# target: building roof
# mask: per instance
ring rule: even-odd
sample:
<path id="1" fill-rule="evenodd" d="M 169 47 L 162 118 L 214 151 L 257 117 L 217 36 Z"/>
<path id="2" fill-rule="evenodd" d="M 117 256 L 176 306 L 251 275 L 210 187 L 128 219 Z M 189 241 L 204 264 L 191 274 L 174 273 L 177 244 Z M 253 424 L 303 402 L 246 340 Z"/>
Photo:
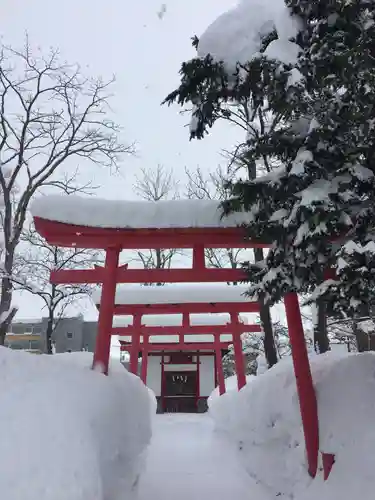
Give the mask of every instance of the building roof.
<path id="1" fill-rule="evenodd" d="M 34 324 L 38 324 L 42 323 L 42 318 L 20 318 L 16 316 L 15 317 L 12 323 L 13 325 L 22 324 L 29 325 Z"/>

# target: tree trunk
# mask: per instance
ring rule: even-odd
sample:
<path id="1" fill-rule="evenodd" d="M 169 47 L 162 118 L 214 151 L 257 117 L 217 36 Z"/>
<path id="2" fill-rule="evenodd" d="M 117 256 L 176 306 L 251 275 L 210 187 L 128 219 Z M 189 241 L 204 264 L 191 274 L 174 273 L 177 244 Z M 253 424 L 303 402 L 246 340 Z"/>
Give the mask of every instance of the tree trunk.
<path id="1" fill-rule="evenodd" d="M 0 322 L 0 345 L 4 345 L 5 341 L 5 337 L 8 332 L 9 327 L 17 311 L 17 308 L 11 307 L 13 286 L 11 278 L 13 267 L 13 251 L 6 251 L 4 266 L 4 277 L 2 278 L 1 285 L 0 312 L 0 317 L 4 317 L 4 320 Z M 7 314 L 8 310 L 10 312 Z"/>
<path id="2" fill-rule="evenodd" d="M 327 328 L 326 306 L 323 300 L 318 299 L 315 306 L 316 308 L 316 316 L 314 324 L 314 349 L 318 354 L 322 354 L 330 350 L 330 346 Z"/>
<path id="3" fill-rule="evenodd" d="M 161 269 L 163 268 L 162 259 L 162 251 L 161 249 L 157 249 L 155 250 L 156 256 L 156 269 Z M 156 286 L 162 286 L 165 284 L 163 283 L 158 282 L 157 284 L 156 282 Z"/>
<path id="4" fill-rule="evenodd" d="M 271 316 L 270 312 L 270 308 L 265 304 L 261 298 L 260 303 L 260 317 L 264 333 L 263 343 L 264 347 L 264 351 L 268 366 L 270 368 L 275 365 L 278 361 L 278 357 L 273 332 Z M 255 261 L 258 262 L 264 259 L 263 250 L 260 248 L 254 250 Z"/>
<path id="5" fill-rule="evenodd" d="M 54 318 L 53 313 L 54 312 L 50 311 L 46 330 L 46 353 L 49 354 L 53 354 L 52 338 L 53 332 L 53 322 Z"/>

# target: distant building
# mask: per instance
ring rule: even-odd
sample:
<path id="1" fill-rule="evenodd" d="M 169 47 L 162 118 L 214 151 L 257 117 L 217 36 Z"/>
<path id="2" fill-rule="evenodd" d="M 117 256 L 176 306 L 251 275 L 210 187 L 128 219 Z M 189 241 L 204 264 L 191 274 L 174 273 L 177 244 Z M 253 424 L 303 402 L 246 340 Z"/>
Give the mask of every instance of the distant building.
<path id="1" fill-rule="evenodd" d="M 58 323 L 53 334 L 52 339 L 56 353 L 84 351 L 94 352 L 95 343 L 97 331 L 97 321 L 85 321 L 83 316 L 68 318 L 62 318 Z M 5 345 L 10 348 L 14 349 L 23 350 L 35 353 L 45 353 L 47 349 L 46 334 L 48 318 L 43 318 L 40 320 L 16 320 L 10 327 L 5 339 Z"/>

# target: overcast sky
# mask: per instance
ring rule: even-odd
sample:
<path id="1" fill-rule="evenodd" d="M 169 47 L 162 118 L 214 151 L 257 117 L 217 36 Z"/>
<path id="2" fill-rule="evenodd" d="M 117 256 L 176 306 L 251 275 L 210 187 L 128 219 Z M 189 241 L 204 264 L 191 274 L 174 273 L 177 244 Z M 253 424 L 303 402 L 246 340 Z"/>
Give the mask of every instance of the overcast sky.
<path id="1" fill-rule="evenodd" d="M 29 34 L 31 44 L 47 52 L 51 46 L 60 49 L 63 60 L 80 63 L 83 72 L 89 75 L 110 78 L 114 73 L 116 80 L 113 90 L 115 95 L 111 102 L 115 119 L 124 129 L 123 140 L 137 143 L 137 156 L 124 158 L 120 174 L 115 175 L 91 166 L 82 172 L 82 176 L 88 179 L 94 177 L 95 183 L 101 185 L 98 195 L 109 198 L 133 199 L 135 195 L 132 187 L 135 174 L 140 167 L 153 168 L 159 163 L 173 169 L 176 178 L 182 178 L 185 166 L 192 168 L 199 166 L 208 172 L 224 161 L 220 150 L 231 147 L 241 139 L 241 132 L 224 125 L 215 126 L 213 133 L 203 141 L 190 142 L 186 125 L 189 116 L 181 116 L 177 107 L 160 107 L 160 101 L 179 84 L 178 73 L 181 63 L 195 55 L 190 39 L 195 34 L 200 35 L 217 16 L 235 4 L 236 0 L 174 0 L 166 3 L 166 10 L 160 20 L 158 13 L 164 10 L 160 0 L 144 0 L 129 2 L 122 0 L 101 1 L 93 0 L 66 0 L 59 2 L 48 0 L 1 0 L 1 29 L 4 43 L 19 47 L 24 43 L 25 33 Z M 18 318 L 41 317 L 39 301 L 27 294 L 15 296 L 19 309 Z M 89 318 L 95 318 L 95 310 L 86 302 L 77 306 Z"/>

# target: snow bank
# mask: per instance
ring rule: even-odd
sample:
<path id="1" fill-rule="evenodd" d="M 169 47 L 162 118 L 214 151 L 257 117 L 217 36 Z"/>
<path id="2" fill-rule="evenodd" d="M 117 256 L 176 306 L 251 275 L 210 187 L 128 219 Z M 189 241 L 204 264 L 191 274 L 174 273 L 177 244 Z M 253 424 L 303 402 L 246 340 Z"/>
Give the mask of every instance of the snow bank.
<path id="1" fill-rule="evenodd" d="M 291 497 L 297 500 L 331 500 L 336 497 L 342 500 L 351 500 L 360 493 L 362 500 L 372 500 L 375 487 L 375 478 L 373 472 L 373 455 L 375 447 L 375 430 L 373 424 L 375 417 L 375 353 L 348 354 L 339 352 L 311 357 L 312 370 L 318 398 L 320 427 L 320 450 L 337 456 L 329 480 L 324 483 L 321 470 L 316 479 L 311 481 L 306 471 L 304 444 L 294 375 L 291 360 L 285 359 L 262 375 L 254 378 L 241 392 L 231 391 L 222 397 L 209 399 L 210 413 L 215 420 L 217 429 L 236 442 L 241 452 L 244 466 L 250 475 L 269 489 L 271 496 Z"/>
<path id="2" fill-rule="evenodd" d="M 225 381 L 226 392 L 223 396 L 222 402 L 223 400 L 229 397 L 228 394 L 234 391 L 236 394 L 238 391 L 238 384 L 236 375 L 231 376 L 226 378 Z M 209 407 L 213 406 L 217 398 L 221 398 L 219 391 L 219 386 L 217 386 L 211 394 L 208 400 Z M 255 377 L 253 375 L 249 375 L 245 377 L 247 382 L 248 383 L 252 382 Z M 227 404 L 225 405 L 228 409 L 231 406 Z"/>
<path id="3" fill-rule="evenodd" d="M 265 54 L 286 64 L 294 64 L 297 59 L 299 50 L 297 45 L 288 41 L 298 33 L 299 25 L 296 19 L 291 17 L 290 13 L 283 0 L 241 0 L 236 7 L 224 13 L 213 22 L 199 38 L 198 55 L 204 58 L 208 53 L 217 61 L 223 61 L 229 71 L 234 71 L 236 63 L 245 64 L 258 55 L 262 44 L 262 39 L 276 29 L 279 38 L 271 43 L 267 48 Z"/>
<path id="4" fill-rule="evenodd" d="M 150 394 L 140 380 L 129 373 L 118 363 L 112 366 L 110 376 L 106 377 L 91 370 L 92 354 L 82 353 L 48 356 L 29 354 L 0 347 L 0 370 L 3 389 L 0 394 L 0 489 L 2 498 L 10 500 L 109 500 L 132 499 L 136 492 L 137 478 L 151 434 L 151 412 L 155 410 L 155 401 L 151 400 Z"/>
<path id="5" fill-rule="evenodd" d="M 117 287 L 116 294 L 116 304 L 166 304 L 189 303 L 205 303 L 209 300 L 210 303 L 223 302 L 250 302 L 249 298 L 246 293 L 250 287 L 244 285 L 230 286 L 220 283 L 212 285 L 212 284 L 203 284 L 196 285 L 181 285 L 169 284 L 162 287 L 151 287 L 136 285 L 122 285 Z M 93 302 L 100 305 L 101 297 L 101 289 L 96 289 L 92 296 Z"/>
<path id="6" fill-rule="evenodd" d="M 152 228 L 156 229 L 178 227 L 184 228 L 233 227 L 250 222 L 252 218 L 251 213 L 238 212 L 222 217 L 222 210 L 218 201 L 212 200 L 181 199 L 177 200 L 145 201 L 129 201 L 100 199 L 92 196 L 88 197 L 82 197 L 74 195 L 46 195 L 36 198 L 31 205 L 31 212 L 33 216 L 52 221 L 89 227 L 114 228 Z"/>

